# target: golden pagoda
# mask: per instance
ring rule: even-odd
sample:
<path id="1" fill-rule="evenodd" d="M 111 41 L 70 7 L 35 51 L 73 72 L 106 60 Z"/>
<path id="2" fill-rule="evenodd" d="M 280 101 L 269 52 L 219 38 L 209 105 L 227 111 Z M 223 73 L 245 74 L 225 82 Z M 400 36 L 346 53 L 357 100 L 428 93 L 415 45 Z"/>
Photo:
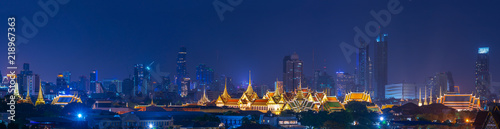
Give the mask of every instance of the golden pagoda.
<path id="1" fill-rule="evenodd" d="M 210 101 L 206 95 L 206 91 L 204 87 L 203 95 L 202 98 L 198 101 L 198 105 L 203 105 L 203 106 L 210 102 Z"/>
<path id="2" fill-rule="evenodd" d="M 228 94 L 227 89 L 227 77 L 225 80 L 225 87 L 222 95 L 219 96 L 216 102 L 216 105 L 222 106 L 225 103 L 230 99 L 231 99 L 231 96 Z"/>
<path id="3" fill-rule="evenodd" d="M 20 103 L 26 103 L 34 105 L 33 104 L 31 100 L 30 93 L 29 91 L 30 91 L 29 86 L 28 85 L 27 90 L 27 94 L 25 99 L 24 100 L 20 100 Z"/>
<path id="4" fill-rule="evenodd" d="M 41 84 L 39 89 L 37 101 L 36 100 L 35 106 L 40 105 L 41 105 L 45 104 L 44 97 L 43 99 L 43 94 Z"/>

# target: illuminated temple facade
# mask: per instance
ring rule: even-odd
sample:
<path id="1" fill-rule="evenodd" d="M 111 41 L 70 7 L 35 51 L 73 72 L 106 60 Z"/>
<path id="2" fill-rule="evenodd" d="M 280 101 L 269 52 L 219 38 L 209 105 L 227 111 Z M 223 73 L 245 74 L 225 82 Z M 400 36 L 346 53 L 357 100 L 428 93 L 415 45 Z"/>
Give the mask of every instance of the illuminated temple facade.
<path id="1" fill-rule="evenodd" d="M 366 102 L 370 103 L 374 106 L 366 106 L 371 111 L 382 113 L 379 107 L 371 102 L 370 94 L 366 92 L 352 92 L 346 95 L 346 98 L 344 99 L 344 103 L 340 102 L 336 96 L 329 96 L 324 92 L 314 91 L 310 89 L 306 88 L 302 88 L 301 83 L 294 91 L 290 92 L 278 92 L 282 90 L 277 86 L 275 91 L 269 91 L 261 98 L 258 97 L 257 93 L 253 91 L 253 88 L 251 82 L 251 78 L 250 80 L 246 91 L 238 98 L 234 98 L 229 95 L 227 91 L 227 87 L 224 88 L 224 92 L 218 98 L 215 103 L 219 108 L 224 106 L 232 108 L 238 108 L 241 110 L 249 110 L 260 111 L 264 113 L 269 111 L 275 114 L 279 114 L 285 110 L 290 110 L 294 112 L 313 111 L 324 111 L 333 112 L 338 111 L 345 110 L 344 106 L 347 102 L 351 101 L 355 101 Z"/>
<path id="2" fill-rule="evenodd" d="M 480 106 L 480 101 L 479 97 L 476 97 L 472 94 L 444 94 L 444 95 L 438 98 L 437 98 L 436 102 L 455 109 L 459 111 L 464 110 L 476 110 L 474 109 L 480 110 L 481 104 Z"/>

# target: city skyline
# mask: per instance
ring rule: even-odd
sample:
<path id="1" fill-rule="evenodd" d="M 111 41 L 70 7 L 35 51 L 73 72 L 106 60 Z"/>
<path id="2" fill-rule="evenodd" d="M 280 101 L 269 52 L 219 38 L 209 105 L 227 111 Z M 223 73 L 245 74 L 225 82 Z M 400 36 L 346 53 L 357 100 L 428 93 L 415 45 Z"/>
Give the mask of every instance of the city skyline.
<path id="1" fill-rule="evenodd" d="M 278 76 L 282 81 L 282 57 L 297 52 L 304 63 L 304 74 L 311 77 L 315 69 L 320 69 L 325 65 L 330 75 L 338 71 L 354 73 L 354 63 L 347 63 L 338 45 L 343 41 L 351 41 L 354 34 L 352 27 L 359 26 L 373 19 L 368 11 L 373 10 L 377 11 L 385 7 L 386 2 L 370 2 L 358 5 L 354 2 L 337 3 L 327 2 L 315 9 L 279 12 L 286 9 L 299 8 L 305 4 L 314 4 L 314 2 L 299 3 L 289 2 L 287 7 L 278 6 L 282 2 L 268 2 L 265 6 L 246 1 L 232 12 L 226 12 L 224 21 L 220 22 L 210 2 L 190 3 L 181 3 L 188 8 L 174 7 L 175 3 L 147 3 L 151 4 L 160 4 L 148 10 L 140 6 L 135 8 L 142 9 L 139 13 L 127 12 L 134 16 L 143 16 L 154 20 L 155 26 L 145 25 L 146 33 L 133 36 L 141 28 L 126 26 L 135 24 L 138 19 L 118 14 L 124 7 L 107 8 L 113 3 L 104 1 L 101 5 L 86 3 L 91 7 L 95 7 L 95 12 L 75 5 L 80 1 L 72 1 L 60 8 L 58 15 L 49 21 L 46 27 L 39 29 L 39 33 L 26 44 L 19 45 L 18 68 L 23 63 L 30 63 L 32 72 L 40 75 L 42 81 L 55 82 L 59 72 L 70 71 L 74 81 L 81 75 L 88 76 L 92 70 L 99 70 L 99 80 L 110 78 L 123 79 L 133 75 L 133 64 L 146 64 L 155 61 L 164 72 L 169 72 L 172 80 L 175 73 L 175 61 L 179 47 L 184 46 L 188 49 L 187 73 L 195 73 L 196 66 L 202 63 L 214 68 L 216 74 L 223 74 L 233 77 L 235 84 L 246 80 L 246 72 L 251 69 L 254 73 L 254 83 L 272 84 Z M 391 24 L 381 30 L 390 35 L 388 65 L 388 84 L 399 83 L 403 81 L 419 83 L 424 83 L 425 79 L 439 72 L 451 71 L 454 75 L 455 84 L 459 86 L 466 92 L 472 92 L 474 88 L 474 65 L 478 47 L 485 46 L 490 47 L 492 81 L 500 81 L 496 75 L 500 70 L 494 66 L 500 64 L 497 59 L 500 39 L 495 34 L 499 19 L 483 20 L 478 21 L 466 19 L 483 19 L 496 13 L 491 10 L 494 3 L 481 5 L 464 2 L 452 3 L 456 6 L 440 6 L 451 3 L 443 2 L 432 2 L 436 5 L 425 5 L 429 2 L 413 1 L 400 1 L 405 8 L 401 14 L 393 15 Z M 23 2 L 12 1 L 5 4 L 9 10 L 15 10 L 12 15 L 29 17 L 40 9 L 36 3 L 21 5 Z M 272 14 L 264 15 L 265 11 L 276 12 L 281 20 L 274 20 L 268 24 L 255 23 L 267 19 L 256 18 L 257 14 L 272 18 Z M 122 20 L 117 25 L 108 21 L 96 25 L 97 19 L 88 18 L 93 16 Z M 189 21 L 206 20 L 206 22 L 185 23 L 186 19 L 175 21 L 175 17 L 186 17 Z M 422 13 L 420 8 L 428 8 L 438 13 Z M 464 19 L 465 22 L 450 24 L 445 23 Z M 124 2 L 125 7 L 132 6 L 135 2 Z M 311 20 L 286 20 L 297 17 Z M 463 11 L 461 16 L 447 15 Z M 174 10 L 187 13 L 167 13 Z M 176 27 L 180 25 L 194 25 L 191 27 Z M 17 9 L 12 7 L 30 8 L 26 10 Z M 338 10 L 346 10 L 347 14 L 343 14 Z M 160 5 L 171 7 L 164 10 Z M 198 30 L 201 34 L 190 34 Z M 309 16 L 316 13 L 318 18 Z M 335 9 L 327 11 L 332 5 Z M 125 28 L 131 31 L 119 31 Z M 83 15 L 80 19 L 75 14 Z M 3 75 L 7 70 L 1 69 Z M 18 26 L 24 26 L 21 21 Z M 354 7 L 363 9 L 350 9 Z M 203 15 L 207 17 L 194 17 Z M 148 37 L 144 40 L 140 37 Z M 5 68 L 6 64 L 0 65 Z"/>

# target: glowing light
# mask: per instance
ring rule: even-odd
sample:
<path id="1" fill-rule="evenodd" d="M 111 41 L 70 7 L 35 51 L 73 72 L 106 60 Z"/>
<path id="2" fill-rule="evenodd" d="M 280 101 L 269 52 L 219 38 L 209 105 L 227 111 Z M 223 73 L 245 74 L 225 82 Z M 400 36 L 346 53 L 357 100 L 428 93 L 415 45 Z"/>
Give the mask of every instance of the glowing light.
<path id="1" fill-rule="evenodd" d="M 485 54 L 489 52 L 489 47 L 481 47 L 480 49 L 479 47 L 478 53 L 481 54 Z"/>
<path id="2" fill-rule="evenodd" d="M 78 116 L 77 114 L 78 118 L 82 118 L 82 114 L 78 114 Z"/>
<path id="3" fill-rule="evenodd" d="M 469 123 L 469 119 L 466 119 L 466 122 Z"/>
<path id="4" fill-rule="evenodd" d="M 150 70 L 150 67 L 146 67 L 147 70 Z"/>
<path id="5" fill-rule="evenodd" d="M 149 128 L 153 128 L 153 125 L 151 124 L 148 125 Z"/>
<path id="6" fill-rule="evenodd" d="M 384 117 L 381 117 L 379 118 L 381 122 L 382 121 L 384 120 Z"/>

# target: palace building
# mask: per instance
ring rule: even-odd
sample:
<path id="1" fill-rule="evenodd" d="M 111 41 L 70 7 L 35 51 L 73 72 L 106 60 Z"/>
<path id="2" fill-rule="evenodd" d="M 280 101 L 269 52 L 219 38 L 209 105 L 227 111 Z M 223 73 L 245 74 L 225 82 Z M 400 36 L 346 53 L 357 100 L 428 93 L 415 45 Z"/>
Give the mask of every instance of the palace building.
<path id="1" fill-rule="evenodd" d="M 477 97 L 472 94 L 445 94 L 442 96 L 437 98 L 436 102 L 455 109 L 459 111 L 464 110 L 472 110 L 477 109 L 479 110 L 481 106 L 479 97 Z"/>
<path id="2" fill-rule="evenodd" d="M 217 107 L 222 107 L 237 108 L 241 110 L 250 110 L 259 111 L 265 113 L 269 111 L 275 114 L 279 114 L 285 110 L 290 110 L 294 112 L 313 111 L 322 111 L 320 110 L 331 112 L 340 111 L 345 109 L 344 105 L 348 102 L 353 101 L 368 102 L 370 105 L 366 107 L 371 111 L 381 113 L 380 109 L 377 105 L 372 103 L 370 95 L 368 92 L 352 92 L 347 94 L 344 100 L 344 103 L 340 102 L 336 96 L 329 96 L 324 92 L 314 91 L 308 88 L 302 88 L 301 82 L 294 91 L 286 92 L 278 86 L 275 87 L 275 91 L 267 91 L 265 95 L 261 98 L 258 97 L 257 93 L 253 91 L 251 80 L 250 76 L 249 83 L 246 91 L 238 98 L 233 98 L 228 94 L 227 89 L 227 85 L 224 89 L 224 92 L 218 98 L 215 103 Z"/>

